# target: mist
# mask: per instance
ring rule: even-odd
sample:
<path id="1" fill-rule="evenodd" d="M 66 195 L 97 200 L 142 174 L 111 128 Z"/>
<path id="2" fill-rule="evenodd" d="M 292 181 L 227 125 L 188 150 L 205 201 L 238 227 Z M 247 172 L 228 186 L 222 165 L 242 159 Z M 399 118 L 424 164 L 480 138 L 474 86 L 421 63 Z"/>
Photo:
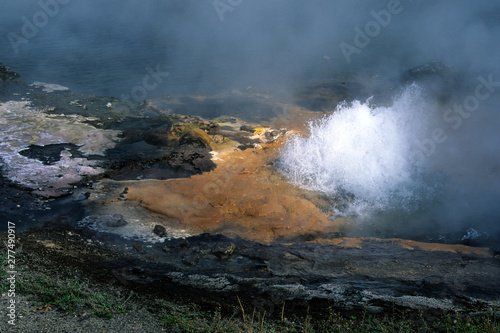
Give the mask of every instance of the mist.
<path id="1" fill-rule="evenodd" d="M 450 76 L 431 75 L 415 79 L 426 105 L 404 118 L 397 110 L 383 111 L 374 102 L 358 101 L 366 104 L 373 116 L 378 113 L 388 121 L 393 117 L 402 121 L 392 140 L 406 140 L 409 144 L 397 154 L 410 164 L 403 164 L 431 177 L 417 183 L 435 192 L 422 208 L 420 197 L 413 196 L 420 208 L 402 213 L 391 209 L 377 211 L 376 224 L 391 214 L 401 225 L 438 233 L 449 231 L 460 233 L 474 226 L 479 232 L 498 233 L 500 229 L 500 131 L 500 61 L 500 3 L 494 0 L 477 2 L 464 0 L 420 1 L 370 1 L 228 0 L 206 1 L 130 0 L 3 0 L 0 5 L 0 13 L 3 31 L 0 43 L 2 62 L 21 74 L 23 80 L 58 83 L 78 92 L 119 97 L 130 93 L 133 88 L 141 83 L 149 68 L 168 73 L 156 89 L 148 92 L 147 98 L 171 94 L 214 94 L 250 86 L 267 88 L 282 87 L 292 92 L 312 80 L 327 82 L 340 73 L 361 73 L 388 80 L 394 88 L 389 93 L 394 104 L 413 82 L 401 79 L 405 72 L 422 64 L 440 63 L 450 70 Z M 38 23 L 37 31 L 27 35 L 22 32 L 27 20 L 33 23 L 37 13 L 44 10 L 40 3 L 51 4 L 57 13 Z M 377 141 L 383 133 L 374 131 L 372 137 L 363 138 L 366 142 Z M 372 148 L 381 152 L 398 146 L 393 143 Z M 356 109 L 351 104 L 343 111 Z M 338 121 L 338 126 L 345 126 L 346 122 Z"/>
<path id="2" fill-rule="evenodd" d="M 85 1 L 73 0 L 7 1 L 0 3 L 3 30 L 2 39 L 2 61 L 21 73 L 25 79 L 50 80 L 65 84 L 78 91 L 118 95 L 128 91 L 142 80 L 146 67 L 159 67 L 172 75 L 154 94 L 176 93 L 211 93 L 250 85 L 259 86 L 282 84 L 299 87 L 305 78 L 318 77 L 328 78 L 332 73 L 361 71 L 391 77 L 399 76 L 402 71 L 430 61 L 439 61 L 453 68 L 469 72 L 498 72 L 500 4 L 494 1 L 475 3 L 468 1 L 331 1 L 321 0 L 305 2 L 296 0 L 256 1 L 239 1 L 91 0 Z M 14 33 L 22 37 L 23 17 L 32 23 L 35 15 L 44 9 L 39 3 L 58 5 L 57 13 L 45 22 L 41 21 L 37 33 L 16 47 L 8 33 Z M 368 39 L 355 43 L 357 29 L 365 32 L 368 27 Z M 347 56 L 341 45 L 349 44 L 359 50 Z M 389 12 L 390 16 L 384 16 L 382 12 Z"/>

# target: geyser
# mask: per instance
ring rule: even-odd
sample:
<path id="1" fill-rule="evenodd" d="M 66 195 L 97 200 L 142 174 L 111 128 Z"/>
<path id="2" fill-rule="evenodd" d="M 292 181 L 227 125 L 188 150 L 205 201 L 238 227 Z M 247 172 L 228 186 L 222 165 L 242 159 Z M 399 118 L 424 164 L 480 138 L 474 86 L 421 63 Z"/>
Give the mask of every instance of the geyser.
<path id="1" fill-rule="evenodd" d="M 340 104 L 333 113 L 309 124 L 309 136 L 297 135 L 290 138 L 282 150 L 278 166 L 297 185 L 329 195 L 335 202 L 332 207 L 333 216 L 349 216 L 356 222 L 351 233 L 357 235 L 400 236 L 417 238 L 459 240 L 469 228 L 476 228 L 481 233 L 497 232 L 500 210 L 495 203 L 500 197 L 500 178 L 497 170 L 499 158 L 490 156 L 485 138 L 477 139 L 481 130 L 493 133 L 492 127 L 480 122 L 485 115 L 476 115 L 476 119 L 459 130 L 455 130 L 452 123 L 443 122 L 443 114 L 449 111 L 448 105 L 443 105 L 435 101 L 425 88 L 414 83 L 404 88 L 394 99 L 390 106 L 376 106 L 370 98 L 365 102 L 356 101 Z M 434 145 L 432 151 L 422 154 L 422 145 L 432 141 Z M 477 160 L 468 160 L 474 156 L 487 164 L 479 170 Z"/>
<path id="2" fill-rule="evenodd" d="M 373 107 L 368 99 L 365 103 L 354 101 L 350 107 L 345 103 L 339 105 L 334 113 L 310 124 L 310 137 L 295 136 L 290 139 L 283 150 L 280 161 L 281 167 L 291 178 L 297 184 L 332 195 L 344 193 L 353 195 L 356 199 L 356 204 L 361 204 L 380 209 L 402 204 L 406 207 L 416 196 L 415 191 L 419 183 L 419 168 L 411 158 L 412 142 L 423 135 L 425 130 L 426 114 L 430 107 L 422 100 L 420 90 L 415 84 L 406 89 L 391 107 Z M 335 213 L 348 213 L 338 211 Z M 350 209 L 355 207 L 351 204 Z"/>

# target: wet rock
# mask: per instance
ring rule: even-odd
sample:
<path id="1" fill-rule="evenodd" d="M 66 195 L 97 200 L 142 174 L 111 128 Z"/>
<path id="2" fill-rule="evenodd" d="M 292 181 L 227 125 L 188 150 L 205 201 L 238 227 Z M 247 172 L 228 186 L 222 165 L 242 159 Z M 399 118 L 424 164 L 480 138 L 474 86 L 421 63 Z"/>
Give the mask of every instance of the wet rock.
<path id="1" fill-rule="evenodd" d="M 99 129 L 86 123 L 87 118 L 78 116 L 52 115 L 48 109 L 39 109 L 32 106 L 30 102 L 24 101 L 10 101 L 0 104 L 0 132 L 4 135 L 3 144 L 0 148 L 0 157 L 4 162 L 4 176 L 18 185 L 31 190 L 33 194 L 45 197 L 57 197 L 69 194 L 73 186 L 85 178 L 100 175 L 104 171 L 96 160 L 89 156 L 104 156 L 107 149 L 113 147 L 118 139 L 116 131 Z"/>
<path id="2" fill-rule="evenodd" d="M 61 151 L 68 151 L 73 158 L 81 158 L 85 156 L 78 150 L 79 148 L 77 145 L 69 143 L 64 143 L 62 144 L 50 144 L 42 146 L 38 145 L 31 145 L 24 149 L 19 151 L 20 155 L 28 157 L 28 158 L 40 160 L 43 164 L 48 165 L 53 165 L 58 162 L 61 158 Z"/>
<path id="3" fill-rule="evenodd" d="M 224 126 L 220 126 L 210 129 L 209 133 L 213 135 L 218 135 L 244 145 L 247 144 L 251 144 L 262 143 L 260 139 L 255 137 L 248 132 L 241 131 L 236 127 L 226 125 Z"/>
<path id="4" fill-rule="evenodd" d="M 152 232 L 161 237 L 166 237 L 167 235 L 167 233 L 165 227 L 161 225 L 155 225 L 153 230 L 154 231 Z"/>
<path id="5" fill-rule="evenodd" d="M 124 219 L 123 215 L 119 214 L 113 214 L 107 222 L 107 226 L 112 227 L 120 227 L 124 226 L 128 224 L 126 220 Z"/>
<path id="6" fill-rule="evenodd" d="M 460 243 L 470 246 L 487 246 L 491 244 L 490 238 L 488 234 L 484 232 L 481 233 L 472 228 L 469 228 L 464 235 L 461 240 Z"/>
<path id="7" fill-rule="evenodd" d="M 119 180 L 146 179 L 164 179 L 188 177 L 192 175 L 212 170 L 216 165 L 211 159 L 211 139 L 208 135 L 200 126 L 205 126 L 205 120 L 186 116 L 181 120 L 178 115 L 168 116 L 162 115 L 155 118 L 126 118 L 115 128 L 123 130 L 122 138 L 115 148 L 108 150 L 104 164 L 108 170 L 108 177 Z"/>
<path id="8" fill-rule="evenodd" d="M 228 243 L 222 242 L 224 243 L 219 243 L 215 244 L 212 248 L 211 253 L 216 255 L 220 257 L 226 258 L 232 255 L 236 249 L 236 245 L 233 243 Z"/>
<path id="9" fill-rule="evenodd" d="M 7 66 L 4 66 L 0 61 L 0 81 L 6 81 L 13 80 L 19 77 L 21 76 L 17 73 L 9 70 L 11 69 Z"/>
<path id="10" fill-rule="evenodd" d="M 203 148 L 195 147 L 187 144 L 183 144 L 172 151 L 172 153 L 165 157 L 166 162 L 168 166 L 176 170 L 185 170 L 193 174 L 210 171 L 214 169 L 216 165 L 211 159 L 211 154 L 210 156 L 209 151 Z"/>
<path id="11" fill-rule="evenodd" d="M 144 137 L 144 141 L 149 144 L 151 145 L 158 146 L 174 146 L 178 144 L 179 142 L 178 138 L 175 137 L 170 131 L 162 130 L 153 130 L 145 135 Z"/>

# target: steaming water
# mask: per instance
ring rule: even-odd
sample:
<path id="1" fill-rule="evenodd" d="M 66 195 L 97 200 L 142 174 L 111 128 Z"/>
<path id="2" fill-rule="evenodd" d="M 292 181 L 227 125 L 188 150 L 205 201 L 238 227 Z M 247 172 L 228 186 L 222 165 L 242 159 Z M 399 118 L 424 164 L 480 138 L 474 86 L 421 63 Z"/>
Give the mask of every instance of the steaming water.
<path id="1" fill-rule="evenodd" d="M 295 136 L 288 142 L 281 156 L 281 166 L 285 171 L 297 184 L 332 195 L 344 193 L 352 194 L 357 202 L 350 205 L 349 210 L 356 209 L 359 205 L 380 209 L 397 205 L 408 206 L 415 198 L 420 179 L 419 168 L 410 161 L 410 153 L 413 139 L 422 135 L 422 126 L 413 126 L 423 121 L 428 107 L 423 101 L 417 86 L 411 86 L 395 101 L 392 107 L 370 107 L 370 100 L 364 102 L 354 101 L 351 106 L 342 103 L 332 115 L 310 124 L 310 137 Z"/>
<path id="2" fill-rule="evenodd" d="M 477 71 L 498 69 L 500 4 L 495 0 L 476 2 L 462 0 L 422 1 L 400 1 L 401 5 L 387 23 L 382 23 L 378 33 L 357 45 L 355 27 L 364 30 L 368 23 L 377 24 L 373 14 L 387 12 L 388 1 L 374 0 L 358 1 L 340 0 L 336 1 L 320 0 L 313 2 L 292 0 L 256 1 L 91 0 L 80 1 L 32 0 L 13 1 L 0 1 L 0 20 L 3 24 L 0 39 L 0 61 L 21 74 L 23 80 L 57 83 L 79 92 L 120 97 L 143 83 L 147 66 L 171 73 L 156 88 L 148 91 L 148 98 L 165 94 L 210 94 L 220 91 L 279 83 L 301 86 L 304 82 L 297 78 L 326 76 L 345 71 L 398 76 L 402 71 L 430 61 L 441 61 L 452 67 Z M 348 60 L 340 47 L 341 42 L 360 47 Z M 229 9 L 221 20 L 213 3 L 230 3 Z M 11 32 L 24 39 L 19 44 L 9 39 Z"/>
<path id="3" fill-rule="evenodd" d="M 298 135 L 289 139 L 282 151 L 279 163 L 280 168 L 294 183 L 305 188 L 323 193 L 332 198 L 335 202 L 332 206 L 333 215 L 348 216 L 357 221 L 352 233 L 359 234 L 374 233 L 380 236 L 403 235 L 407 237 L 431 236 L 437 238 L 444 234 L 465 231 L 470 225 L 491 231 L 498 222 L 499 210 L 492 201 L 498 199 L 498 190 L 491 182 L 489 189 L 478 178 L 463 180 L 463 173 L 472 172 L 473 167 L 456 158 L 443 164 L 446 154 L 439 150 L 424 160 L 417 158 L 418 145 L 423 139 L 431 137 L 431 130 L 439 120 L 440 108 L 414 83 L 395 98 L 390 107 L 373 106 L 370 99 L 365 102 L 355 101 L 350 105 L 342 104 L 330 115 L 309 124 L 309 136 Z M 469 170 L 457 172 L 459 164 Z M 498 178 L 489 180 L 499 183 Z"/>

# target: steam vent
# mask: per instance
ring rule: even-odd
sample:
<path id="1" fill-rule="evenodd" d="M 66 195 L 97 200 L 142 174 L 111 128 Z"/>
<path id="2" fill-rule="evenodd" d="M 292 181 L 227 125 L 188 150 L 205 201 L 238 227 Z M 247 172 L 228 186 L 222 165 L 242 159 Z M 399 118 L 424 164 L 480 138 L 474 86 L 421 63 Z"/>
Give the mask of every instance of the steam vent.
<path id="1" fill-rule="evenodd" d="M 497 329 L 500 300 L 500 176 L 499 139 L 500 69 L 498 65 L 500 6 L 492 0 L 475 6 L 447 1 L 438 4 L 392 1 L 356 6 L 347 1 L 311 5 L 280 1 L 268 5 L 235 1 L 182 4 L 172 1 L 121 1 L 77 3 L 51 0 L 30 8 L 18 3 L 3 4 L 6 30 L 0 67 L 0 206 L 3 249 L 1 331 L 32 332 L 41 323 L 43 332 L 136 331 L 248 331 L 339 331 L 383 323 L 390 318 L 411 329 L 426 327 L 431 331 L 449 331 L 459 324 Z M 443 42 L 451 28 L 462 36 Z M 274 17 L 272 26 L 264 17 Z"/>

